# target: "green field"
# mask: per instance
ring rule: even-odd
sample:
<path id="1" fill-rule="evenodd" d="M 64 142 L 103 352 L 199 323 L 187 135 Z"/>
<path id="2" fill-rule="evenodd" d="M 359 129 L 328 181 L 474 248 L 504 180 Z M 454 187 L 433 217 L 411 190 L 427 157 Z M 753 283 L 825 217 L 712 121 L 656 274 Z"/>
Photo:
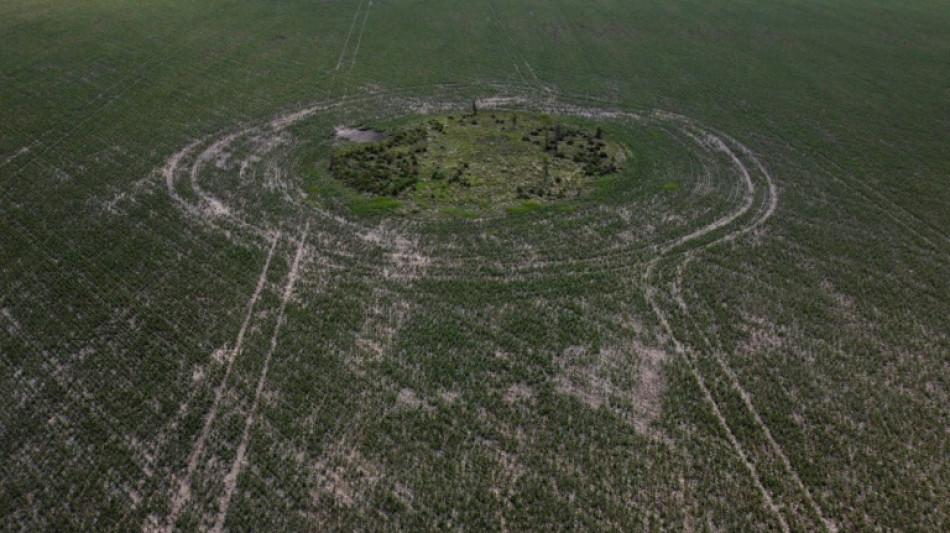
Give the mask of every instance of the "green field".
<path id="1" fill-rule="evenodd" d="M 950 531 L 950 165 L 946 141 L 950 128 L 950 4 L 936 1 L 647 2 L 310 0 L 185 2 L 180 0 L 10 0 L 0 5 L 0 388 L 0 531 L 702 530 L 853 531 Z M 472 164 L 473 188 L 492 183 L 481 196 L 416 184 L 387 196 L 352 189 L 319 167 L 339 148 L 335 128 L 383 128 L 470 113 L 474 101 L 480 115 L 542 117 L 602 134 L 627 154 L 617 172 L 591 177 L 580 194 L 511 194 L 487 168 L 508 169 L 513 184 L 529 183 L 536 163 L 493 158 L 508 145 L 446 140 L 441 165 Z"/>

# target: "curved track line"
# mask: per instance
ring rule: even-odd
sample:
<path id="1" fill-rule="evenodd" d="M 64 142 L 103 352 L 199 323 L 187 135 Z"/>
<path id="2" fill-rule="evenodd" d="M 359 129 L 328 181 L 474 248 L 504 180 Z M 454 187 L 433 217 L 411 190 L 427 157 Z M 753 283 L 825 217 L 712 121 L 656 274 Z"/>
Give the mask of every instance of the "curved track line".
<path id="1" fill-rule="evenodd" d="M 735 452 L 752 477 L 754 483 L 769 510 L 775 515 L 783 532 L 789 533 L 790 529 L 788 523 L 773 499 L 770 493 L 763 484 L 757 469 L 747 455 L 732 431 L 720 409 L 705 383 L 705 379 L 697 367 L 694 358 L 674 335 L 671 327 L 665 315 L 660 309 L 653 297 L 653 287 L 646 287 L 646 298 L 672 341 L 676 352 L 683 356 L 706 401 L 727 437 Z"/>
<path id="2" fill-rule="evenodd" d="M 206 139 L 198 138 L 180 150 L 167 160 L 166 164 L 162 169 L 162 174 L 165 179 L 168 193 L 172 200 L 179 204 L 187 210 L 190 207 L 178 193 L 175 187 L 175 174 L 183 158 L 190 154 L 199 145 Z"/>
<path id="3" fill-rule="evenodd" d="M 694 140 L 699 146 L 708 146 L 727 155 L 741 174 L 742 182 L 745 186 L 745 190 L 742 196 L 742 204 L 740 208 L 730 214 L 696 230 L 689 234 L 679 238 L 665 248 L 664 253 L 690 241 L 696 240 L 730 224 L 740 217 L 747 213 L 752 206 L 754 200 L 755 188 L 750 175 L 745 167 L 721 139 L 703 130 L 698 130 L 702 136 L 701 138 L 687 131 L 683 131 Z"/>
<path id="4" fill-rule="evenodd" d="M 784 450 L 774 438 L 768 426 L 762 419 L 760 414 L 753 404 L 749 393 L 742 387 L 737 375 L 719 354 L 713 353 L 713 357 L 724 374 L 728 376 L 731 386 L 741 397 L 745 406 L 765 436 L 770 447 L 788 472 L 794 484 L 804 495 L 806 502 L 822 523 L 826 530 L 836 532 L 838 527 L 827 518 L 807 487 L 801 480 Z M 778 203 L 778 191 L 772 176 L 758 158 L 745 145 L 726 135 L 716 132 L 735 146 L 752 161 L 768 184 L 768 200 L 762 213 L 749 224 L 724 237 L 721 242 L 734 239 L 753 230 L 766 222 L 776 211 Z M 677 270 L 673 291 L 678 304 L 686 315 L 690 315 L 689 309 L 682 295 L 681 290 L 685 266 L 692 259 L 691 254 L 682 260 Z M 719 242 L 713 242 L 694 251 L 699 251 Z M 737 165 L 742 164 L 732 153 L 733 158 Z"/>
<path id="5" fill-rule="evenodd" d="M 669 338 L 673 343 L 675 351 L 683 357 L 705 400 L 726 436 L 734 451 L 748 471 L 766 506 L 777 519 L 783 531 L 787 533 L 790 529 L 785 517 L 775 503 L 771 494 L 763 484 L 757 469 L 732 431 L 725 417 L 705 383 L 705 379 L 696 364 L 695 356 L 685 348 L 674 332 L 667 317 L 657 302 L 655 295 L 656 287 L 650 284 L 650 280 L 660 259 L 667 255 L 672 248 L 685 242 L 681 238 L 676 243 L 667 247 L 662 251 L 660 256 L 650 262 L 641 278 L 644 285 L 644 296 L 660 323 Z M 714 222 L 706 227 L 693 233 L 689 240 L 693 240 L 708 234 L 722 226 Z M 691 259 L 691 253 L 686 253 L 684 261 Z M 735 218 L 741 216 L 734 213 L 728 216 Z"/>
<path id="6" fill-rule="evenodd" d="M 214 157 L 220 155 L 226 147 L 239 137 L 247 134 L 251 129 L 247 129 L 233 133 L 218 140 L 208 147 L 197 156 L 191 167 L 189 175 L 190 181 L 192 188 L 202 199 L 214 215 L 229 215 L 231 211 L 217 198 L 203 190 L 198 183 L 198 174 L 201 167 L 208 161 Z"/>
<path id="7" fill-rule="evenodd" d="M 751 207 L 755 188 L 747 168 L 721 138 L 726 139 L 751 160 L 767 183 L 768 191 L 762 212 L 751 222 L 732 231 L 711 242 L 696 247 L 684 254 L 677 268 L 671 293 L 683 312 L 689 317 L 690 312 L 681 292 L 682 279 L 685 266 L 693 257 L 693 253 L 734 240 L 760 226 L 777 211 L 778 191 L 773 179 L 759 159 L 745 146 L 732 138 L 717 132 L 715 136 L 708 132 L 705 141 L 711 141 L 717 149 L 727 154 L 741 174 L 747 187 L 747 192 L 742 207 L 734 213 L 681 238 L 664 250 L 659 259 L 673 248 L 698 239 L 733 222 L 748 211 Z M 714 356 L 715 361 L 729 378 L 730 384 L 743 400 L 743 404 L 752 416 L 757 426 L 765 436 L 770 448 L 780 460 L 797 489 L 803 494 L 806 502 L 828 531 L 837 531 L 836 525 L 825 517 L 824 513 L 798 475 L 784 451 L 778 443 L 754 406 L 748 393 L 741 385 L 736 374 L 720 356 Z M 751 472 L 756 471 L 738 441 L 730 430 L 727 422 L 705 384 L 694 358 L 684 350 L 655 299 L 652 288 L 647 293 L 647 298 L 677 350 L 688 359 L 689 367 L 721 425 L 726 431 L 733 446 Z M 769 506 L 778 513 L 770 494 L 762 492 Z M 658 261 L 653 261 L 643 278 L 648 279 Z M 783 516 L 779 513 L 784 529 L 789 527 Z M 764 492 L 764 486 L 758 478 L 755 484 Z"/>
<path id="8" fill-rule="evenodd" d="M 175 192 L 174 181 L 182 159 L 199 145 L 199 141 L 194 142 L 172 157 L 165 166 L 164 172 L 171 196 L 183 206 L 186 213 L 212 227 L 222 229 L 219 224 L 226 220 L 251 231 L 259 237 L 274 229 L 254 225 L 240 215 L 241 210 L 235 206 L 228 206 L 220 200 L 202 189 L 197 177 L 201 168 L 214 153 L 225 148 L 241 136 L 261 129 L 252 127 L 224 137 L 198 155 L 189 175 L 193 192 L 205 201 L 200 203 L 191 203 Z M 723 142 L 686 117 L 659 111 L 647 115 L 620 111 L 607 111 L 562 104 L 550 99 L 544 108 L 548 111 L 641 123 L 657 120 L 682 132 L 705 154 L 723 153 L 735 160 L 737 156 L 730 152 Z M 312 106 L 276 117 L 268 125 L 275 134 L 289 126 L 311 116 L 319 111 L 380 97 L 372 94 L 352 100 L 346 99 Z M 481 100 L 481 104 L 487 108 L 496 108 L 501 106 L 530 104 L 531 100 L 521 97 L 501 97 Z M 591 259 L 599 263 L 627 253 L 627 247 L 621 246 L 613 251 L 605 250 L 606 256 L 587 256 L 574 260 L 585 263 L 585 271 L 589 270 Z M 318 208 L 318 214 L 353 230 L 368 229 L 359 223 Z M 744 209 L 728 219 L 715 222 L 715 227 L 702 228 L 685 237 L 681 237 L 673 246 L 682 244 L 705 233 L 707 229 L 717 229 L 745 213 Z M 533 275 L 538 268 L 545 268 L 548 262 L 541 261 L 526 265 L 527 271 L 510 264 L 506 269 L 511 276 Z M 422 111 L 458 108 L 459 102 L 424 103 Z M 440 265 L 454 270 L 463 266 L 464 257 L 456 257 Z M 479 258 L 471 257 L 468 262 L 480 263 Z M 413 107 L 412 101 L 404 101 L 402 105 Z M 433 258 L 436 268 L 442 259 Z M 748 204 L 750 194 L 748 190 L 744 194 Z M 301 197 L 305 199 L 306 193 L 301 192 Z M 748 189 L 749 178 L 745 176 Z"/>

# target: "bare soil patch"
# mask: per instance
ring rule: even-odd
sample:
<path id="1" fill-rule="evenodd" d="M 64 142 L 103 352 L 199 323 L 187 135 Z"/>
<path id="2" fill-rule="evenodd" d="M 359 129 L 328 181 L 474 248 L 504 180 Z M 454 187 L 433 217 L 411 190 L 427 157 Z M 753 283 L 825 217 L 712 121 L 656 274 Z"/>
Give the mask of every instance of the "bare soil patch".
<path id="1" fill-rule="evenodd" d="M 667 357 L 666 352 L 635 342 L 618 346 L 606 346 L 596 353 L 592 353 L 587 346 L 573 346 L 566 348 L 558 359 L 560 371 L 557 377 L 557 387 L 560 392 L 574 397 L 594 409 L 605 406 L 632 424 L 640 434 L 651 435 L 650 424 L 662 414 L 662 397 L 666 387 L 662 372 L 662 366 Z"/>
<path id="2" fill-rule="evenodd" d="M 386 136 L 384 132 L 371 129 L 361 129 L 342 126 L 337 126 L 335 129 L 336 138 L 357 142 L 376 142 L 384 139 Z"/>

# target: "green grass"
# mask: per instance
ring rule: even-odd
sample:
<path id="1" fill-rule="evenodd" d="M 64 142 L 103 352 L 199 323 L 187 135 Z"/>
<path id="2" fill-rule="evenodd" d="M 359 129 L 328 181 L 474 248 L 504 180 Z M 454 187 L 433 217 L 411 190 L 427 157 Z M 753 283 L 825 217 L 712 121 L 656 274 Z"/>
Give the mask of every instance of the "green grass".
<path id="1" fill-rule="evenodd" d="M 353 212 L 359 215 L 372 215 L 395 214 L 401 212 L 404 203 L 396 199 L 383 196 L 367 197 L 358 196 L 351 200 L 350 205 Z"/>
<path id="2" fill-rule="evenodd" d="M 0 530 L 137 531 L 174 521 L 179 531 L 211 530 L 227 497 L 226 530 L 766 530 L 821 531 L 823 517 L 844 530 L 947 530 L 950 522 L 948 333 L 950 202 L 946 148 L 950 11 L 944 2 L 661 2 L 433 2 L 185 1 L 11 0 L 0 12 L 0 179 Z M 479 117 L 530 117 L 595 130 L 628 152 L 625 167 L 570 198 L 484 198 L 436 197 L 420 182 L 393 197 L 355 192 L 332 178 L 326 166 L 337 126 L 408 127 L 424 117 L 462 116 L 475 99 Z M 443 142 L 471 164 L 495 155 L 465 136 Z M 732 157 L 710 140 L 715 135 L 750 172 L 752 196 Z M 187 478 L 191 494 L 176 517 L 171 501 Z M 770 191 L 762 168 L 774 182 L 778 206 L 768 219 Z M 224 482 L 235 469 L 235 492 Z"/>
<path id="3" fill-rule="evenodd" d="M 415 209 L 449 207 L 470 211 L 498 212 L 530 198 L 550 201 L 576 197 L 587 191 L 595 180 L 621 172 L 627 157 L 625 149 L 604 138 L 601 126 L 589 130 L 562 119 L 555 121 L 548 115 L 488 110 L 478 114 L 432 115 L 420 117 L 412 122 L 402 119 L 398 126 L 382 128 L 387 138 L 374 142 L 344 142 L 331 153 L 330 162 L 308 158 L 306 170 L 312 179 L 322 179 L 322 172 L 314 172 L 315 168 L 331 167 L 329 172 L 337 181 L 363 193 L 387 195 L 410 202 Z"/>
<path id="4" fill-rule="evenodd" d="M 508 212 L 514 214 L 520 214 L 529 213 L 541 209 L 545 205 L 542 201 L 536 200 L 522 200 L 521 202 L 508 208 Z"/>

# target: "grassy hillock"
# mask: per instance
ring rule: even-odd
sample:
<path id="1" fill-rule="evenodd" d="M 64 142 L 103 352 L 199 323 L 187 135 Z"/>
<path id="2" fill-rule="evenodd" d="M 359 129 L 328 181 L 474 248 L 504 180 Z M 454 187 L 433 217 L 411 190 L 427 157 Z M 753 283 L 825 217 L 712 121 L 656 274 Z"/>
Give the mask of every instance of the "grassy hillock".
<path id="1" fill-rule="evenodd" d="M 442 115 L 423 118 L 388 129 L 383 140 L 368 143 L 346 142 L 331 154 L 329 162 L 312 163 L 327 166 L 333 178 L 362 193 L 405 200 L 408 210 L 437 208 L 443 212 L 499 211 L 525 201 L 553 202 L 575 197 L 592 188 L 596 178 L 619 173 L 627 157 L 624 148 L 603 138 L 603 130 L 598 126 L 594 131 L 544 115 L 528 113 L 487 111 L 480 114 Z"/>

